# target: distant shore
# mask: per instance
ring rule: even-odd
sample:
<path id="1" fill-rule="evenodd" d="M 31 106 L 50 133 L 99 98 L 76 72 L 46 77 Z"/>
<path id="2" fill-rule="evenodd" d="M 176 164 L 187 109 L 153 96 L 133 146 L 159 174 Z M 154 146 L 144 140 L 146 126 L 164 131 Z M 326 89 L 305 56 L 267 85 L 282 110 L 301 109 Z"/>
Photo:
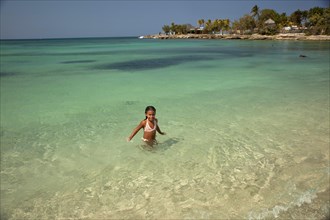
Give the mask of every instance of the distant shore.
<path id="1" fill-rule="evenodd" d="M 330 41 L 330 35 L 306 35 L 303 33 L 298 33 L 300 34 L 294 33 L 296 34 L 288 34 L 268 35 L 264 35 L 256 34 L 248 35 L 230 34 L 226 34 L 222 35 L 218 34 L 196 34 L 174 35 L 164 35 L 166 34 L 149 35 L 142 36 L 139 38 L 152 39 L 223 39 L 236 40 L 234 39 L 241 40 L 291 40 L 312 41 Z"/>

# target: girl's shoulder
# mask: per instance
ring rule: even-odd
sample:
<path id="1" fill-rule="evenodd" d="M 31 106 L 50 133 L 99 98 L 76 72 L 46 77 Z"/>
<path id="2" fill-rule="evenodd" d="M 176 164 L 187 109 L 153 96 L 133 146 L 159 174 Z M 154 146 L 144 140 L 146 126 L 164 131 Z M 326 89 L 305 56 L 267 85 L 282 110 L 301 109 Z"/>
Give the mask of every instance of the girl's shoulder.
<path id="1" fill-rule="evenodd" d="M 144 126 L 146 125 L 146 120 L 148 119 L 145 119 L 141 121 L 140 124 Z"/>

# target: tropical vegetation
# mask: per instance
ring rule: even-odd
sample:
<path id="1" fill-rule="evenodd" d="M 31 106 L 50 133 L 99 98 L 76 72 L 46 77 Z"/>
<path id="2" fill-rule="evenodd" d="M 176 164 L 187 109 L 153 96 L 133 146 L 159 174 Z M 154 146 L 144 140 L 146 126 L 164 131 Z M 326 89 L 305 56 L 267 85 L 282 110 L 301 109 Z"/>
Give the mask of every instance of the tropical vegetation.
<path id="1" fill-rule="evenodd" d="M 162 28 L 165 34 L 183 34 L 192 33 L 199 34 L 230 33 L 251 34 L 256 33 L 268 35 L 271 35 L 283 32 L 304 33 L 308 35 L 330 35 L 330 8 L 325 8 L 315 7 L 308 10 L 296 10 L 290 15 L 286 15 L 286 13 L 279 13 L 272 9 L 265 9 L 261 10 L 256 4 L 251 10 L 251 12 L 232 22 L 228 19 L 219 19 L 209 20 L 199 19 L 197 22 L 198 27 L 194 27 L 189 24 L 176 24 L 173 22 L 169 25 L 164 25 Z"/>

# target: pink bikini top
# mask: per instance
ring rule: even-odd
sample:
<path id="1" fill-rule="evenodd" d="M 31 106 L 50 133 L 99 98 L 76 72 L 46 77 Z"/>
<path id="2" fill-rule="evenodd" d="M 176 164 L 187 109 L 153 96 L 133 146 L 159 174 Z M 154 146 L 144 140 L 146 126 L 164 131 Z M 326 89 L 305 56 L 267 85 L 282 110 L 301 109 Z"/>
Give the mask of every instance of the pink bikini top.
<path id="1" fill-rule="evenodd" d="M 155 127 L 151 128 L 148 122 L 148 119 L 146 119 L 146 125 L 144 129 L 145 132 L 151 132 L 156 130 L 157 126 L 157 122 L 155 119 L 154 122 L 154 126 Z"/>

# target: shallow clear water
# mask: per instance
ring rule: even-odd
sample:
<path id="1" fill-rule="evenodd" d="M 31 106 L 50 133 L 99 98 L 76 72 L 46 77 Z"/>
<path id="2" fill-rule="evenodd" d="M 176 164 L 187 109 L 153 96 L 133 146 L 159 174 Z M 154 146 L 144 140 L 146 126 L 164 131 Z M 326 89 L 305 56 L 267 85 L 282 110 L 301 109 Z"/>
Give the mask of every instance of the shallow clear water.
<path id="1" fill-rule="evenodd" d="M 329 42 L 190 40 L 140 40 L 133 38 L 110 38 L 106 39 L 79 39 L 12 41 L 1 41 L 1 218 L 11 219 L 28 218 L 99 218 L 234 219 L 310 218 L 321 219 L 329 216 L 329 90 Z M 160 127 L 168 135 L 156 137 L 160 144 L 153 149 L 144 148 L 140 139 L 142 132 L 138 133 L 131 143 L 126 142 L 126 138 L 144 117 L 144 108 L 148 105 L 155 105 Z"/>

